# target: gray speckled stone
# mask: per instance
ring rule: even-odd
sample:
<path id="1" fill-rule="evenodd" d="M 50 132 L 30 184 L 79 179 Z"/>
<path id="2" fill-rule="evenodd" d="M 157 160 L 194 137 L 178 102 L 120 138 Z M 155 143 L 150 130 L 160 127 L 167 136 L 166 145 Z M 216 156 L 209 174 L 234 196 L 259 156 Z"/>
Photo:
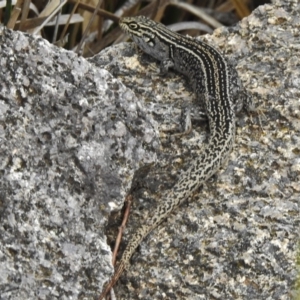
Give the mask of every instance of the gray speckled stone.
<path id="1" fill-rule="evenodd" d="M 117 285 L 115 291 L 119 299 L 270 299 L 290 299 L 298 293 L 292 289 L 296 275 L 296 254 L 299 237 L 300 161 L 299 157 L 300 151 L 300 41 L 299 37 L 300 23 L 300 1 L 273 1 L 273 5 L 261 6 L 233 28 L 219 28 L 213 35 L 204 37 L 205 40 L 219 47 L 230 60 L 234 62 L 245 86 L 253 95 L 259 114 L 248 115 L 243 113 L 236 118 L 238 123 L 236 142 L 227 165 L 211 180 L 185 205 L 178 209 L 144 241 L 132 260 L 132 264 Z M 194 121 L 193 131 L 190 135 L 179 138 L 163 132 L 164 128 L 178 129 L 182 108 L 188 106 L 196 117 L 199 105 L 182 76 L 171 73 L 164 77 L 156 76 L 147 56 L 140 57 L 132 44 L 115 46 L 104 51 L 110 60 L 95 56 L 100 66 L 104 66 L 135 92 L 160 124 L 160 134 L 163 148 L 158 157 L 159 164 L 136 193 L 134 207 L 125 239 L 129 238 L 155 205 L 154 199 L 162 202 L 164 193 L 174 182 L 181 168 L 189 164 L 205 140 L 208 131 L 205 123 Z"/>
<path id="2" fill-rule="evenodd" d="M 156 157 L 155 150 L 159 145 L 157 125 L 149 116 L 143 105 L 132 92 L 105 70 L 97 67 L 83 58 L 53 46 L 44 40 L 0 27 L 1 70 L 0 119 L 0 294 L 1 300 L 10 299 L 94 299 L 112 271 L 110 249 L 107 244 L 104 230 L 109 212 L 122 208 L 124 199 L 130 188 L 134 172 L 139 167 L 155 161 Z"/>

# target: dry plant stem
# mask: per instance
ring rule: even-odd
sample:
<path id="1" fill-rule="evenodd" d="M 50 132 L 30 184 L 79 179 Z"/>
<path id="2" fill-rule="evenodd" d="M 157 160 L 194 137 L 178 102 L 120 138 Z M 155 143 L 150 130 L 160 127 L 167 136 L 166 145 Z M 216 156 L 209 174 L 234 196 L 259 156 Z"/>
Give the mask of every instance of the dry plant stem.
<path id="1" fill-rule="evenodd" d="M 114 266 L 116 262 L 116 258 L 120 244 L 122 237 L 123 232 L 124 230 L 129 216 L 131 204 L 132 204 L 132 195 L 128 195 L 126 198 L 126 208 L 124 214 L 122 223 L 120 227 L 119 228 L 118 236 L 117 236 L 115 245 L 113 253 L 112 263 Z"/>
<path id="2" fill-rule="evenodd" d="M 100 41 L 94 45 L 90 47 L 90 51 L 92 55 L 93 55 L 99 52 L 110 44 L 114 42 L 118 36 L 119 38 L 122 30 L 118 27 L 114 28 L 109 34 L 104 36 Z M 140 15 L 150 16 L 153 11 L 156 4 L 155 2 L 150 2 L 148 5 L 141 9 L 138 13 Z M 169 4 L 171 0 L 161 0 L 160 5 L 161 5 L 159 9 L 158 16 L 160 16 L 160 12 L 164 10 Z M 112 15 L 117 22 L 119 22 L 119 17 Z M 125 11 L 123 16 L 124 16 L 128 15 L 127 11 Z M 73 2 L 76 0 L 69 0 L 69 2 Z M 112 19 L 114 18 L 109 18 Z"/>
<path id="3" fill-rule="evenodd" d="M 80 0 L 77 0 L 77 1 L 72 10 L 71 14 L 70 14 L 66 24 L 64 27 L 64 28 L 60 36 L 59 40 L 63 40 L 64 37 L 68 28 L 70 21 L 76 10 L 79 4 Z"/>
<path id="4" fill-rule="evenodd" d="M 160 2 L 162 1 L 159 0 L 154 1 L 155 4 L 152 12 L 150 16 L 151 19 L 156 19 L 156 16 L 158 12 L 158 10 L 160 6 Z"/>
<path id="5" fill-rule="evenodd" d="M 17 30 L 24 31 L 31 30 L 39 26 L 45 21 L 47 17 L 36 17 L 38 18 L 26 19 L 22 24 L 22 28 L 20 27 L 21 25 L 17 23 L 15 29 Z"/>
<path id="6" fill-rule="evenodd" d="M 21 13 L 21 7 L 23 3 L 24 0 L 18 0 L 12 11 L 11 16 L 7 24 L 7 28 L 13 29 L 15 25 L 20 13 Z"/>
<path id="7" fill-rule="evenodd" d="M 249 15 L 250 15 L 250 11 L 246 4 L 239 0 L 231 0 L 231 2 L 232 2 L 235 9 L 237 13 L 240 18 L 241 19 Z"/>
<path id="8" fill-rule="evenodd" d="M 35 29 L 32 33 L 32 35 L 34 35 L 38 33 L 51 18 L 65 5 L 66 1 L 67 0 L 63 0 L 51 13 L 51 14 L 47 16 L 46 20 L 37 28 L 35 28 Z M 40 15 L 41 16 L 43 15 L 43 11 Z"/>
<path id="9" fill-rule="evenodd" d="M 171 0 L 171 4 L 179 8 L 181 8 L 193 14 L 199 18 L 203 20 L 208 24 L 214 28 L 222 27 L 223 25 L 215 19 L 210 16 L 202 9 L 191 4 L 176 0 Z"/>
<path id="10" fill-rule="evenodd" d="M 58 13 L 56 17 L 56 21 L 55 25 L 54 30 L 52 41 L 52 43 L 55 43 L 56 41 L 58 32 L 59 20 L 61 16 L 62 12 L 62 8 L 61 8 Z"/>
<path id="11" fill-rule="evenodd" d="M 117 22 L 119 21 L 119 17 L 118 17 L 113 14 L 109 12 L 99 8 L 96 13 L 97 13 L 98 16 L 100 16 L 113 20 Z M 78 6 L 78 8 L 91 12 L 94 12 L 96 8 L 93 6 L 85 4 L 79 1 Z M 77 3 L 78 0 L 68 0 L 69 3 Z"/>
<path id="12" fill-rule="evenodd" d="M 126 201 L 126 208 L 124 214 L 123 220 L 121 225 L 119 228 L 118 236 L 117 236 L 115 245 L 113 253 L 112 263 L 114 266 L 116 262 L 116 258 L 119 247 L 124 229 L 126 225 L 129 215 L 130 209 L 132 202 L 132 196 L 130 195 L 129 194 L 126 198 L 125 203 Z M 105 298 L 106 295 L 110 290 L 111 294 L 111 299 L 114 299 L 114 294 L 112 290 L 112 288 L 115 282 L 110 282 L 110 284 L 106 286 L 105 291 L 101 293 L 101 294 L 98 299 L 99 300 L 101 300 Z"/>
<path id="13" fill-rule="evenodd" d="M 29 15 L 30 4 L 30 0 L 25 0 L 22 8 L 22 12 L 19 28 L 19 30 L 23 31 L 23 30 L 25 31 L 26 29 L 23 29 L 24 24 L 27 19 L 28 13 Z"/>
<path id="14" fill-rule="evenodd" d="M 89 31 L 91 25 L 94 20 L 98 10 L 99 10 L 103 1 L 104 0 L 99 0 L 97 5 L 94 11 L 93 12 L 92 17 L 91 17 L 87 26 L 84 32 L 80 42 L 75 52 L 78 54 L 80 54 L 82 51 L 82 46 L 84 43 L 87 35 Z"/>
<path id="15" fill-rule="evenodd" d="M 166 7 L 170 5 L 171 1 L 172 0 L 160 0 L 156 2 L 154 1 L 149 4 L 149 10 L 149 14 L 140 13 L 140 12 L 137 14 L 142 14 L 148 16 L 153 16 L 153 19 L 154 17 L 156 21 L 160 21 L 163 18 Z M 151 4 L 152 6 L 150 6 Z M 153 6 L 153 8 L 151 7 Z"/>

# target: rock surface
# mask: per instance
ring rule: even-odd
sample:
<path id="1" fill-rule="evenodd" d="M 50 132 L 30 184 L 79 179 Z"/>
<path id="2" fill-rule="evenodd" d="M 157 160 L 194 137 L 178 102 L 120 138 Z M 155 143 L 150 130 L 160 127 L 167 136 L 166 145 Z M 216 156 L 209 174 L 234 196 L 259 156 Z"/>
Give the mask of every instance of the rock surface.
<path id="1" fill-rule="evenodd" d="M 120 209 L 135 175 L 138 183 L 133 190 L 134 202 L 130 223 L 125 235 L 125 241 L 145 219 L 164 193 L 175 181 L 181 169 L 187 166 L 197 154 L 208 135 L 207 123 L 197 120 L 199 106 L 187 80 L 173 72 L 163 77 L 156 75 L 148 57 L 138 55 L 133 44 L 116 45 L 87 60 L 52 46 L 44 40 L 1 28 L 0 158 L 0 299 L 95 299 L 112 272 L 110 252 L 103 232 L 110 212 Z M 300 43 L 298 33 L 300 29 L 300 6 L 297 1 L 274 1 L 274 4 L 260 7 L 233 28 L 221 28 L 203 39 L 220 48 L 229 59 L 234 62 L 247 90 L 253 93 L 258 112 L 250 115 L 243 113 L 237 117 L 237 135 L 235 145 L 227 165 L 191 199 L 174 213 L 145 240 L 133 258 L 131 267 L 122 277 L 115 290 L 118 299 L 289 299 L 297 293 L 292 289 L 296 276 L 296 254 L 299 235 L 300 163 Z M 179 138 L 171 133 L 180 131 L 181 112 L 190 108 L 194 117 L 192 134 Z M 145 178 L 137 172 L 140 167 L 156 162 Z"/>
<path id="2" fill-rule="evenodd" d="M 99 69 L 85 59 L 79 57 L 73 53 L 52 46 L 47 41 L 17 32 L 13 32 L 1 27 L 0 42 L 1 51 L 0 140 L 0 299 L 93 299 L 97 295 L 108 276 L 112 273 L 111 254 L 104 235 L 104 227 L 110 212 L 122 208 L 125 197 L 129 190 L 135 170 L 156 160 L 156 149 L 159 145 L 157 126 L 149 117 L 144 107 L 133 93 L 104 69 Z"/>
<path id="3" fill-rule="evenodd" d="M 221 49 L 229 60 L 236 64 L 241 78 L 248 91 L 253 94 L 258 113 L 249 114 L 241 113 L 237 118 L 237 135 L 235 145 L 227 165 L 190 200 L 176 211 L 144 241 L 132 260 L 132 264 L 115 289 L 118 299 L 290 299 L 298 293 L 294 289 L 294 282 L 297 275 L 296 256 L 299 238 L 300 166 L 300 72 L 300 42 L 299 38 L 300 20 L 300 6 L 298 1 L 274 1 L 273 5 L 261 6 L 233 28 L 221 28 L 203 39 Z M 107 49 L 103 52 L 112 58 L 108 61 L 96 55 L 100 66 L 104 66 L 137 94 L 160 125 L 159 129 L 163 148 L 158 155 L 158 163 L 136 195 L 128 230 L 127 240 L 156 204 L 154 200 L 163 201 L 163 194 L 175 181 L 178 173 L 192 161 L 207 136 L 208 130 L 206 124 L 197 120 L 199 105 L 186 80 L 180 75 L 171 73 L 164 77 L 155 75 L 151 58 L 137 54 L 134 45 L 130 44 Z M 180 127 L 181 109 L 189 107 L 195 116 L 192 134 L 182 137 L 175 137 L 162 131 L 167 128 L 177 131 Z"/>

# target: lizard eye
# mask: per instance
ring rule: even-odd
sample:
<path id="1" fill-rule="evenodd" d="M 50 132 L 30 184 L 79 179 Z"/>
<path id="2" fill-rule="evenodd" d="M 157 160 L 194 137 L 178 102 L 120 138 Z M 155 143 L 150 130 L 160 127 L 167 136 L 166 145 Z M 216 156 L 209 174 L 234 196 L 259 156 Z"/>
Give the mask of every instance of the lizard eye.
<path id="1" fill-rule="evenodd" d="M 136 23 L 130 23 L 129 26 L 130 29 L 135 30 L 139 27 L 138 26 Z"/>

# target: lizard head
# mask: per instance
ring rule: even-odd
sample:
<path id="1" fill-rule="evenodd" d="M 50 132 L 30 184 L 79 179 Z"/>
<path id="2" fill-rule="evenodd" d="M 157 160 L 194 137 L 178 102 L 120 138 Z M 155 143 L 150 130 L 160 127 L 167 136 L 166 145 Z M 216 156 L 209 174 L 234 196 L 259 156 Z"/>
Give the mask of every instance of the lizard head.
<path id="1" fill-rule="evenodd" d="M 170 31 L 163 25 L 148 18 L 144 16 L 137 16 L 135 17 L 126 17 L 120 19 L 119 24 L 122 30 L 129 35 L 132 39 L 145 53 L 149 54 L 155 58 L 159 60 L 164 60 L 169 54 L 169 49 L 168 44 L 166 41 L 166 37 L 169 38 L 177 34 Z"/>
<path id="2" fill-rule="evenodd" d="M 150 47 L 153 47 L 153 45 L 155 37 L 155 33 L 150 29 L 153 29 L 159 25 L 160 24 L 144 16 L 138 16 L 136 17 L 127 17 L 120 19 L 119 24 L 122 30 L 130 36 L 134 41 L 136 43 L 141 47 L 142 44 L 146 44 Z"/>

